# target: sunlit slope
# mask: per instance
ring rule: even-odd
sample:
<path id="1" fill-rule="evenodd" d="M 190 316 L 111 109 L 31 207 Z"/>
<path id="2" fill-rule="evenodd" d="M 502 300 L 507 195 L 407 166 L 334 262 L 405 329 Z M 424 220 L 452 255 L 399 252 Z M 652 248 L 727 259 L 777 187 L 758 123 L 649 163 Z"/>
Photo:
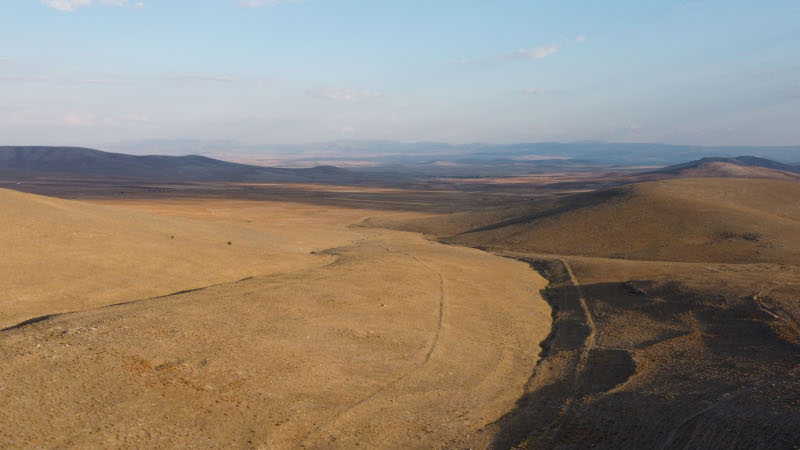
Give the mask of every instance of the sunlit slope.
<path id="1" fill-rule="evenodd" d="M 261 274 L 295 270 L 324 263 L 324 257 L 309 255 L 310 245 L 294 245 L 291 233 L 273 234 L 233 223 L 214 222 L 128 211 L 108 207 L 0 190 L 0 246 L 2 253 L 0 260 L 0 328 L 42 315 L 77 310 L 129 300 L 160 295 Z M 348 243 L 347 234 L 331 234 L 329 242 L 317 234 L 316 244 Z"/>
<path id="2" fill-rule="evenodd" d="M 488 211 L 405 220 L 374 219 L 372 225 L 420 231 L 440 237 L 446 242 L 482 247 L 512 250 L 608 257 L 691 261 L 800 263 L 800 183 L 751 179 L 680 179 L 636 184 L 610 190 L 529 203 L 519 206 Z"/>
<path id="3" fill-rule="evenodd" d="M 676 173 L 676 176 L 687 178 L 715 177 L 724 178 L 760 178 L 790 181 L 800 181 L 800 174 L 763 167 L 751 166 L 743 166 L 722 162 L 710 162 L 694 167 L 685 169 Z"/>
<path id="4" fill-rule="evenodd" d="M 752 156 L 740 156 L 738 157 L 708 157 L 697 160 L 670 166 L 641 174 L 643 181 L 666 178 L 717 178 L 762 178 L 789 181 L 800 181 L 800 167 L 771 160 Z"/>
<path id="5" fill-rule="evenodd" d="M 361 229 L 364 240 L 326 252 L 329 264 L 297 272 L 249 279 L 167 297 L 66 314 L 0 333 L 0 405 L 0 447 L 140 447 L 329 448 L 435 448 L 467 435 L 502 416 L 520 398 L 541 350 L 539 344 L 550 331 L 550 309 L 538 294 L 547 282 L 524 263 L 471 249 L 437 244 L 410 233 Z"/>

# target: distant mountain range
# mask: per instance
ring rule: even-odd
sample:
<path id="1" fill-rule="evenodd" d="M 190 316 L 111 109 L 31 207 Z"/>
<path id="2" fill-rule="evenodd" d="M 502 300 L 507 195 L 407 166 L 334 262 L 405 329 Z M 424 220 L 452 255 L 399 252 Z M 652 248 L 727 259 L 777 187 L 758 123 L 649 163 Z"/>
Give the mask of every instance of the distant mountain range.
<path id="1" fill-rule="evenodd" d="M 665 166 L 706 157 L 729 157 L 737 155 L 751 155 L 792 164 L 800 160 L 800 146 L 702 146 L 649 143 L 617 143 L 599 142 L 491 144 L 481 143 L 454 145 L 440 142 L 340 141 L 298 145 L 256 145 L 230 141 L 168 140 L 147 140 L 112 144 L 107 148 L 134 154 L 165 154 L 176 155 L 197 154 L 239 162 L 286 167 L 307 167 L 326 164 L 356 168 L 389 168 L 423 174 L 433 165 L 459 167 L 451 170 L 467 176 L 470 166 L 484 166 L 488 164 L 502 164 L 534 169 L 546 165 L 566 164 L 568 160 L 570 165 Z"/>
<path id="2" fill-rule="evenodd" d="M 538 154 L 517 153 L 516 159 L 481 159 L 477 157 L 465 158 L 457 162 L 444 161 L 441 157 L 432 163 L 413 163 L 345 169 L 328 165 L 305 168 L 290 168 L 268 167 L 229 162 L 198 155 L 175 156 L 153 155 L 132 155 L 75 147 L 0 147 L 0 180 L 22 180 L 38 177 L 72 177 L 106 179 L 197 181 L 276 182 L 351 184 L 410 184 L 414 175 L 425 177 L 485 177 L 525 175 L 533 173 L 592 171 L 599 173 L 612 172 L 607 175 L 608 181 L 630 182 L 672 178 L 766 178 L 786 180 L 800 180 L 800 167 L 754 156 L 724 157 L 707 157 L 654 170 L 636 172 L 633 167 L 611 170 L 612 166 L 571 159 L 541 159 Z"/>
<path id="3" fill-rule="evenodd" d="M 296 169 L 262 167 L 228 162 L 197 155 L 177 156 L 161 156 L 157 155 L 139 156 L 105 152 L 88 148 L 66 147 L 0 147 L 0 177 L 8 179 L 22 179 L 39 176 L 66 176 L 183 181 L 256 181 L 279 182 L 356 182 L 366 180 L 369 176 L 330 166 Z"/>

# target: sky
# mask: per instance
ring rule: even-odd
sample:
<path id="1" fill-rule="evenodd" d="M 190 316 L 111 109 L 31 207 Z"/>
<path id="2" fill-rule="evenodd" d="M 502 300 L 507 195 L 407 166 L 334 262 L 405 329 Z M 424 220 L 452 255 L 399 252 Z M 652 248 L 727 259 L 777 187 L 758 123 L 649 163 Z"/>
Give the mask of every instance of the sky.
<path id="1" fill-rule="evenodd" d="M 0 145 L 98 145 L 122 141 L 153 139 L 232 140 L 256 144 L 293 144 L 347 139 L 500 143 L 591 140 L 713 145 L 800 145 L 800 0 L 723 1 L 301 0 L 0 0 Z"/>

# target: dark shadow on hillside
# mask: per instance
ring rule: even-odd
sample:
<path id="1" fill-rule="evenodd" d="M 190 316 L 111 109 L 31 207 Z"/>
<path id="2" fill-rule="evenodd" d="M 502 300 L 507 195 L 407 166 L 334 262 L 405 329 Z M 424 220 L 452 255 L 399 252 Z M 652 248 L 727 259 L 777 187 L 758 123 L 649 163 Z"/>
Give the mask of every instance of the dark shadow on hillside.
<path id="1" fill-rule="evenodd" d="M 492 436 L 492 448 L 686 448 L 795 448 L 800 441 L 800 417 L 795 412 L 800 398 L 800 348 L 777 335 L 771 322 L 775 320 L 745 300 L 723 301 L 676 288 L 677 284 L 637 281 L 634 289 L 627 283 L 600 283 L 582 286 L 597 329 L 597 342 L 582 368 L 579 357 L 587 341 L 587 322 L 578 304 L 576 292 L 559 260 L 526 260 L 551 283 L 542 293 L 553 308 L 553 332 L 542 345 L 544 352 L 514 410 L 481 431 Z M 613 342 L 621 335 L 631 344 L 614 348 L 603 342 Z M 663 330 L 647 330 L 650 323 L 664 323 Z M 626 322 L 608 321 L 606 317 L 632 318 Z"/>

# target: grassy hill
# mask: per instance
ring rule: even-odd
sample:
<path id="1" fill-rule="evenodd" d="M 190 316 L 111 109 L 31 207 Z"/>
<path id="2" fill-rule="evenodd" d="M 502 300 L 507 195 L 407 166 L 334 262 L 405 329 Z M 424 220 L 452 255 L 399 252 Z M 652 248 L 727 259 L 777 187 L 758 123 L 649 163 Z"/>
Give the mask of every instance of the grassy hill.
<path id="1" fill-rule="evenodd" d="M 741 156 L 737 157 L 708 157 L 685 163 L 669 166 L 658 170 L 642 173 L 641 178 L 701 178 L 705 177 L 724 178 L 763 178 L 790 181 L 800 181 L 800 167 L 754 156 Z"/>
<path id="2" fill-rule="evenodd" d="M 407 220 L 375 219 L 373 225 L 420 232 L 436 236 L 446 242 L 484 248 L 618 258 L 711 262 L 800 262 L 800 184 L 771 180 L 749 179 L 677 179 L 634 184 L 608 190 L 529 202 L 512 207 Z"/>
<path id="3" fill-rule="evenodd" d="M 0 278 L 4 282 L 0 294 L 0 329 L 37 316 L 89 308 L 140 298 L 151 297 L 272 272 L 295 270 L 317 264 L 304 246 L 292 246 L 292 238 L 276 242 L 264 239 L 270 224 L 248 227 L 232 223 L 218 223 L 129 211 L 86 203 L 51 198 L 0 189 L 0 247 L 4 256 L 0 260 Z M 303 227 L 296 227 L 302 237 Z"/>

